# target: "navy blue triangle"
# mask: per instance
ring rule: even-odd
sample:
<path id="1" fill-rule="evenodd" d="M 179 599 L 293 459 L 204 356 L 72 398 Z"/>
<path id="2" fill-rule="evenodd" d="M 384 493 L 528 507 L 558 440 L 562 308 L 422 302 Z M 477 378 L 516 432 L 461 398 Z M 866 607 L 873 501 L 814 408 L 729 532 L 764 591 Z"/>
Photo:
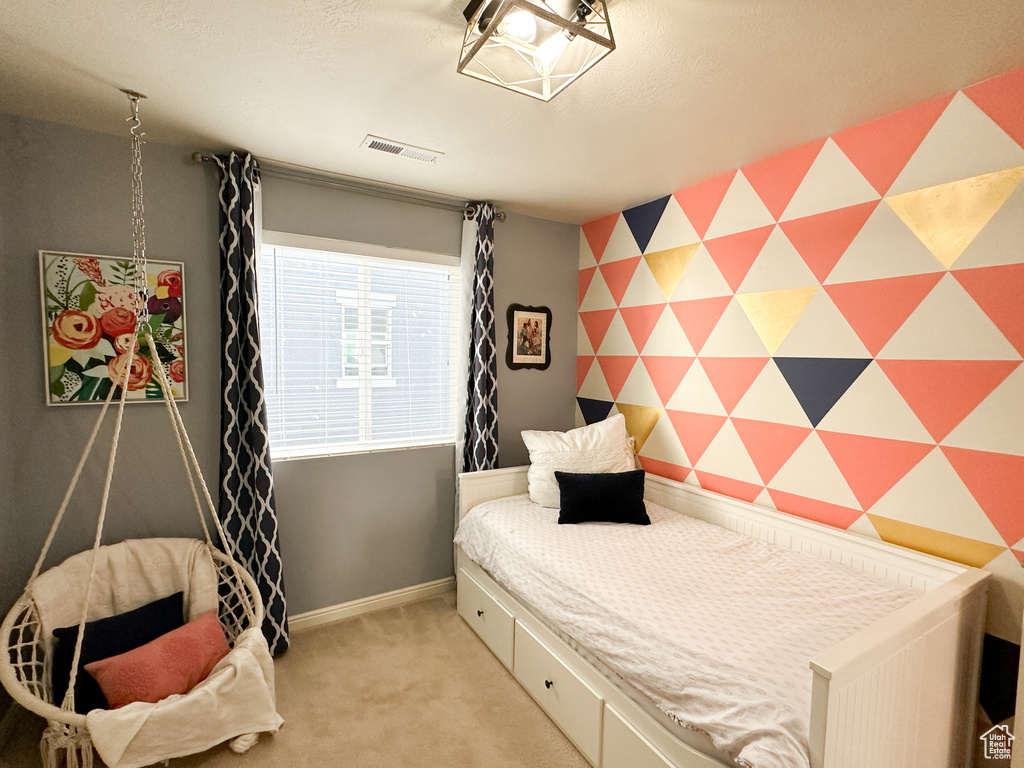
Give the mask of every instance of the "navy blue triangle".
<path id="1" fill-rule="evenodd" d="M 818 424 L 873 360 L 869 359 L 819 358 L 784 358 L 776 357 L 774 360 L 813 426 Z"/>
<path id="2" fill-rule="evenodd" d="M 664 197 L 642 205 L 623 211 L 623 215 L 641 251 L 645 251 L 666 207 L 671 195 Z"/>
<path id="3" fill-rule="evenodd" d="M 614 402 L 576 397 L 582 414 L 587 425 L 602 421 L 609 415 Z"/>

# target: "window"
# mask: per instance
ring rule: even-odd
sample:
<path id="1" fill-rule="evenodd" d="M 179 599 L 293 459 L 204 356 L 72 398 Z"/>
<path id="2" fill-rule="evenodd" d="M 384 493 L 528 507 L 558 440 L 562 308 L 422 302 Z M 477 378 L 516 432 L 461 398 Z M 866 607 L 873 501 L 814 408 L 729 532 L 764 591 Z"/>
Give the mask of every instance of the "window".
<path id="1" fill-rule="evenodd" d="M 272 458 L 279 459 L 454 442 L 459 280 L 458 257 L 266 232 L 259 271 L 259 317 L 263 347 L 263 362 Z"/>
<path id="2" fill-rule="evenodd" d="M 341 305 L 342 337 L 344 360 L 338 386 L 349 387 L 358 385 L 360 377 L 368 377 L 372 386 L 388 386 L 396 384 L 392 374 L 392 318 L 397 296 L 366 292 L 360 294 L 354 291 L 338 290 L 338 301 Z"/>

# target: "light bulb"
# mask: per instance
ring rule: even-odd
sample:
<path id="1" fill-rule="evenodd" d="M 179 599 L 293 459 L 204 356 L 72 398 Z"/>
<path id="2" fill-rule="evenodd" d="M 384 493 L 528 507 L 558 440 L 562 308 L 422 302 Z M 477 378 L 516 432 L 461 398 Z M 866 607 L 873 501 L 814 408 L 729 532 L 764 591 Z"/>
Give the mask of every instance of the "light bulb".
<path id="1" fill-rule="evenodd" d="M 553 35 L 538 47 L 533 56 L 533 62 L 538 71 L 548 77 L 570 43 L 570 38 L 560 32 Z"/>
<path id="2" fill-rule="evenodd" d="M 520 10 L 507 15 L 500 24 L 498 30 L 499 35 L 525 43 L 531 43 L 536 36 L 537 28 L 536 20 L 532 13 Z"/>

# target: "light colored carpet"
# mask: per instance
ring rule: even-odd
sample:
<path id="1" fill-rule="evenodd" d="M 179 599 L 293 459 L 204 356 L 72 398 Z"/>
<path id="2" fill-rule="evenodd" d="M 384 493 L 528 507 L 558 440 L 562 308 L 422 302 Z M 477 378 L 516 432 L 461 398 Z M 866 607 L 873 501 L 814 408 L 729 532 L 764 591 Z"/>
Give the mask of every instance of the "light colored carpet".
<path id="1" fill-rule="evenodd" d="M 276 661 L 278 708 L 286 723 L 275 737 L 266 735 L 244 756 L 234 755 L 224 744 L 203 754 L 172 760 L 171 768 L 255 768 L 289 766 L 344 766 L 348 768 L 585 768 L 589 765 L 456 613 L 454 592 L 441 596 L 293 634 L 291 649 Z M 40 764 L 38 742 L 42 721 L 25 713 L 0 757 L 3 768 L 37 768 Z"/>

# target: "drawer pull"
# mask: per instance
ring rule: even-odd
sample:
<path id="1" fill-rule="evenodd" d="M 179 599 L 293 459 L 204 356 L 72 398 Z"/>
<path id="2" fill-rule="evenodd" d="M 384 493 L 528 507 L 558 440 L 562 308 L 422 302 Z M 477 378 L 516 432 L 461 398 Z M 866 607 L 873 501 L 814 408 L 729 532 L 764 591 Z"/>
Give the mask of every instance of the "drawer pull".
<path id="1" fill-rule="evenodd" d="M 549 689 L 553 686 L 553 681 L 546 679 L 545 682 L 545 686 L 548 690 Z"/>
<path id="2" fill-rule="evenodd" d="M 476 614 L 478 617 L 482 617 L 484 615 L 484 611 L 480 609 L 479 608 L 476 612 Z"/>

